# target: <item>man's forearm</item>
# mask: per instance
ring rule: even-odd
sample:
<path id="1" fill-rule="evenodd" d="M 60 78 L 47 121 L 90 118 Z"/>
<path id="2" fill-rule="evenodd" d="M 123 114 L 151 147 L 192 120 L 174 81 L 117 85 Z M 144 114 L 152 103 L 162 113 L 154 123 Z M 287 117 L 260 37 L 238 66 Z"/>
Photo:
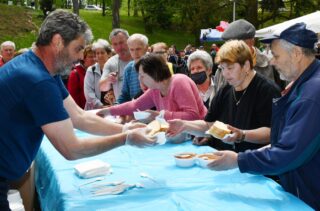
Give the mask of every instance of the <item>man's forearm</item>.
<path id="1" fill-rule="evenodd" d="M 122 127 L 124 127 L 120 124 L 114 123 L 108 120 L 98 116 L 91 112 L 84 112 L 84 113 L 77 123 L 77 124 L 74 125 L 76 128 L 86 132 L 98 135 L 109 135 L 116 134 L 122 132 Z"/>
<path id="2" fill-rule="evenodd" d="M 125 133 L 122 133 L 114 135 L 105 137 L 91 137 L 80 139 L 78 139 L 79 143 L 73 148 L 69 149 L 69 153 L 68 154 L 67 159 L 72 160 L 88 157 L 103 153 L 104 152 L 111 150 L 120 146 L 125 145 L 127 134 Z"/>

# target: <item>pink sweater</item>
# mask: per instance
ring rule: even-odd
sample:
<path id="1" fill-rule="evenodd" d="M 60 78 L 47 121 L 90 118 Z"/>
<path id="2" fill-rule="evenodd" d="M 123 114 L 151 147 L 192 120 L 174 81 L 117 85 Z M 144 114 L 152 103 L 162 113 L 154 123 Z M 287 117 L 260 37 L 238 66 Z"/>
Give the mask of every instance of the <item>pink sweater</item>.
<path id="1" fill-rule="evenodd" d="M 160 90 L 154 89 L 147 90 L 142 96 L 135 100 L 118 105 L 110 107 L 110 111 L 112 115 L 130 115 L 138 109 L 143 111 L 151 108 L 155 106 L 158 111 L 165 110 L 165 119 L 168 120 L 172 119 L 195 120 L 204 119 L 207 112 L 207 110 L 203 103 L 196 86 L 192 80 L 188 77 L 182 74 L 176 74 L 172 76 L 172 80 L 168 91 L 168 95 L 164 97 L 161 96 Z"/>

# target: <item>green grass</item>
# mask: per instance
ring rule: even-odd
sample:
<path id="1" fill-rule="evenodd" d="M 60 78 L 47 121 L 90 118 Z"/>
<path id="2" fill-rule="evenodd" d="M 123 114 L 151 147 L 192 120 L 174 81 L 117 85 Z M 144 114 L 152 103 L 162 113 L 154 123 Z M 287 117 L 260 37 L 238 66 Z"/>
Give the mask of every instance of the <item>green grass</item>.
<path id="1" fill-rule="evenodd" d="M 0 4 L 0 43 L 6 40 L 11 40 L 15 42 L 17 46 L 17 49 L 28 47 L 35 41 L 37 34 L 38 28 L 41 24 L 42 20 L 42 12 L 39 10 L 36 11 L 22 7 L 10 6 L 4 4 Z M 194 44 L 194 36 L 185 31 L 174 29 L 176 30 L 166 30 L 155 28 L 152 34 L 146 34 L 144 30 L 144 25 L 141 17 L 127 17 L 127 1 L 124 0 L 122 6 L 120 13 L 121 17 L 120 16 L 121 27 L 128 30 L 130 34 L 137 33 L 145 34 L 149 39 L 149 44 L 152 44 L 156 42 L 166 42 L 168 45 L 175 44 L 178 49 L 182 49 L 189 43 Z M 102 16 L 101 11 L 92 11 L 80 10 L 80 15 L 89 25 L 93 31 L 94 39 L 102 38 L 107 40 L 112 29 L 112 21 L 111 10 L 108 11 L 106 16 Z M 202 43 L 208 51 L 209 51 L 211 43 Z M 264 27 L 275 24 L 270 20 Z M 275 22 L 281 22 L 285 20 L 282 18 L 278 18 Z"/>
<path id="2" fill-rule="evenodd" d="M 11 6 L 0 4 L 0 43 L 6 40 L 10 40 L 16 43 L 17 49 L 29 47 L 35 41 L 39 26 L 41 25 L 42 20 L 41 11 L 37 11 L 29 9 L 23 7 Z M 174 31 L 158 29 L 154 29 L 153 34 L 145 34 L 144 30 L 144 25 L 141 17 L 127 17 L 127 12 L 125 9 L 120 12 L 121 27 L 128 30 L 130 34 L 137 33 L 141 33 L 146 35 L 149 39 L 149 44 L 152 44 L 156 42 L 165 42 L 169 45 L 176 44 L 179 49 L 183 49 L 187 43 L 193 43 L 194 39 L 192 35 L 183 31 Z M 112 29 L 112 18 L 110 12 L 106 16 L 102 16 L 101 12 L 95 11 L 80 10 L 80 15 L 89 25 L 93 31 L 94 39 L 102 38 L 107 40 Z"/>
<path id="3" fill-rule="evenodd" d="M 38 17 L 38 13 L 30 9 L 27 9 L 23 7 L 10 6 L 2 4 L 0 4 L 0 43 L 7 40 L 11 40 L 15 42 L 17 49 L 28 47 L 30 47 L 32 43 L 35 39 L 38 29 L 38 27 L 42 21 L 42 19 Z"/>
<path id="4" fill-rule="evenodd" d="M 130 34 L 137 33 L 141 33 L 146 35 L 149 39 L 149 45 L 158 42 L 165 42 L 169 45 L 176 44 L 178 48 L 184 48 L 187 43 L 193 43 L 194 39 L 192 35 L 183 31 L 175 31 L 158 29 L 154 29 L 154 33 L 150 34 L 145 33 L 144 29 L 144 25 L 141 17 L 128 17 L 125 13 L 121 13 L 122 15 L 120 18 L 121 23 L 120 27 L 126 29 Z M 111 15 L 107 15 L 103 17 L 100 12 L 80 10 L 80 15 L 89 25 L 92 29 L 95 39 L 101 38 L 108 39 L 110 33 L 112 29 L 112 19 Z"/>

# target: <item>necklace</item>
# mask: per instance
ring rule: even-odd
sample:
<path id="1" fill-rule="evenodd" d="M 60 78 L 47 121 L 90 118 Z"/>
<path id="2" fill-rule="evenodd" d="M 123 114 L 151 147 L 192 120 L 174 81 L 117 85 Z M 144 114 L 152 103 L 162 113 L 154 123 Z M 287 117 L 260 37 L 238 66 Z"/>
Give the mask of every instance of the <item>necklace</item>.
<path id="1" fill-rule="evenodd" d="M 247 90 L 247 88 L 244 90 L 240 98 L 239 99 L 238 101 L 236 97 L 235 89 L 233 87 L 233 91 L 232 94 L 233 92 L 233 97 L 236 103 L 236 105 L 237 107 L 240 103 Z"/>

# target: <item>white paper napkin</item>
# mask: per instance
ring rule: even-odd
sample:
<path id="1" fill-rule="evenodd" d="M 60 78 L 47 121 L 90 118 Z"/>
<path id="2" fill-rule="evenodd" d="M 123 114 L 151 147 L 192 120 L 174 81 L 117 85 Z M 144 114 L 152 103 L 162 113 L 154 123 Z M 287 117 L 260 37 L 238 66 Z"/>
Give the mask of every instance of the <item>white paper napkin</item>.
<path id="1" fill-rule="evenodd" d="M 98 176 L 102 176 L 108 174 L 110 171 L 111 165 L 108 163 L 104 162 L 100 160 L 93 160 L 91 161 L 90 161 L 82 163 L 75 165 L 74 169 L 76 174 L 80 177 L 83 178 L 89 178 Z"/>

